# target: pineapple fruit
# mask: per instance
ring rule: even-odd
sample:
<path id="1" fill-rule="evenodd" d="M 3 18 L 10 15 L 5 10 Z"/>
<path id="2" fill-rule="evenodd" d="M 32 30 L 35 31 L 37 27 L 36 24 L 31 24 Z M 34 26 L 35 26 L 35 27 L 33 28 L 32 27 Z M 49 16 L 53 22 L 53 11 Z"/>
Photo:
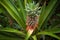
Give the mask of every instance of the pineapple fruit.
<path id="1" fill-rule="evenodd" d="M 41 11 L 41 9 L 40 11 L 41 7 L 39 7 L 39 3 L 35 4 L 34 2 L 32 3 L 30 3 L 26 5 L 25 9 L 27 13 L 26 24 L 27 26 L 26 31 L 30 34 L 34 33 L 33 32 L 36 28 L 37 27 L 38 27 L 39 16 Z"/>

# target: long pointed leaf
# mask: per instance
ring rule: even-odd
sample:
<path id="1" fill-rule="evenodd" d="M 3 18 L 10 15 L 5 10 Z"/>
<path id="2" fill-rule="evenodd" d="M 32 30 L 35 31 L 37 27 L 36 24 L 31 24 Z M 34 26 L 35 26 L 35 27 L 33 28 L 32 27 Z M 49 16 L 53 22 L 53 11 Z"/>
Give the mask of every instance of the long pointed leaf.
<path id="1" fill-rule="evenodd" d="M 19 6 L 21 10 L 20 9 L 21 14 L 20 15 L 24 18 L 22 18 L 24 21 L 25 23 L 26 19 L 26 13 L 24 8 L 26 7 L 23 7 L 22 1 L 21 0 L 17 0 Z"/>
<path id="2" fill-rule="evenodd" d="M 37 35 L 47 35 L 51 36 L 60 40 L 60 37 L 59 37 L 56 35 L 50 32 L 44 31 L 37 33 Z"/>
<path id="3" fill-rule="evenodd" d="M 9 13 L 17 22 L 21 27 L 25 27 L 25 25 L 21 18 L 20 17 L 17 11 L 14 7 L 10 2 L 9 0 L 2 0 L 4 1 L 0 1 L 0 2 L 5 8 Z"/>
<path id="4" fill-rule="evenodd" d="M 41 13 L 39 23 L 39 27 L 40 29 L 46 19 L 49 15 L 51 11 L 54 7 L 57 1 L 58 0 L 51 0 L 50 2 L 44 11 L 44 13 Z M 52 3 L 52 4 L 51 5 L 51 3 Z"/>

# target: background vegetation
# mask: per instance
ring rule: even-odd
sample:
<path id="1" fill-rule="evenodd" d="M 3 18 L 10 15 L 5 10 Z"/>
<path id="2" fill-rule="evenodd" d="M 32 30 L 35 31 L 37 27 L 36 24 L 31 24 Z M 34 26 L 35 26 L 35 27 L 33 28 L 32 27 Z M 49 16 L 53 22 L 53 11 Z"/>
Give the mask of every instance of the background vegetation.
<path id="1" fill-rule="evenodd" d="M 60 0 L 0 0 L 0 40 L 60 40 Z M 29 3 L 33 2 L 33 1 L 37 3 L 39 2 L 39 3 L 41 7 L 41 13 L 39 19 L 39 24 L 37 29 L 33 31 L 35 32 L 32 33 L 32 35 L 28 35 L 26 31 L 26 18 L 27 12 L 26 14 L 25 7 L 27 3 Z M 46 2 L 46 3 L 45 4 L 45 2 Z"/>

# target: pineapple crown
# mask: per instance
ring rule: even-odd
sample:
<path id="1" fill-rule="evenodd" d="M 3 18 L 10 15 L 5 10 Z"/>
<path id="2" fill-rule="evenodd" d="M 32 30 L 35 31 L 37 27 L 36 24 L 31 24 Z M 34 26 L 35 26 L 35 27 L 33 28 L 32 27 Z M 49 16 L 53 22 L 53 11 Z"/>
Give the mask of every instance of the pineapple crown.
<path id="1" fill-rule="evenodd" d="M 28 14 L 29 15 L 34 16 L 38 16 L 40 14 L 41 10 L 40 11 L 41 7 L 39 7 L 39 3 L 35 4 L 37 3 L 33 2 L 28 4 L 27 2 L 26 8 L 27 9 L 25 9 Z"/>

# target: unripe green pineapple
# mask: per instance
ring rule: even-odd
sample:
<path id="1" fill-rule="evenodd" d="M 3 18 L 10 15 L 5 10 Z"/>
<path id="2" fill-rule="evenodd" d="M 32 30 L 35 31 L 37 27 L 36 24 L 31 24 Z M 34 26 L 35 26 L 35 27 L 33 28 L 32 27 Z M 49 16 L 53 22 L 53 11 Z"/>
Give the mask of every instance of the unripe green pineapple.
<path id="1" fill-rule="evenodd" d="M 25 29 L 29 32 L 28 33 L 32 34 L 32 33 L 34 30 L 38 25 L 39 13 L 40 15 L 41 9 L 40 11 L 41 7 L 39 7 L 39 3 L 35 4 L 34 2 L 32 3 L 30 3 L 26 5 L 26 9 L 25 9 L 27 13 L 27 17 L 26 22 L 27 28 Z"/>

